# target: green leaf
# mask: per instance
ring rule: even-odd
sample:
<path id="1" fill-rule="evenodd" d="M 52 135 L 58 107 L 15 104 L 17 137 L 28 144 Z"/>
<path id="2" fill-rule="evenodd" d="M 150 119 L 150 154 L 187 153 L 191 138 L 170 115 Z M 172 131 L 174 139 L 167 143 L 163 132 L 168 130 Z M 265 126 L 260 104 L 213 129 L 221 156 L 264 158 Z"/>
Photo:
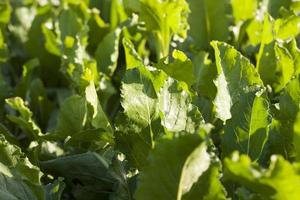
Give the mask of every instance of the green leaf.
<path id="1" fill-rule="evenodd" d="M 67 199 L 79 199 L 90 200 L 99 199 L 122 200 L 142 199 L 183 200 L 202 200 L 228 199 L 239 200 L 298 199 L 299 194 L 300 150 L 299 116 L 300 110 L 300 62 L 299 58 L 300 4 L 297 0 L 86 0 L 0 0 L 0 133 L 9 143 L 19 146 L 25 154 L 9 150 L 16 147 L 8 144 L 9 148 L 1 150 L 2 139 L 0 135 L 0 199 L 50 200 Z M 28 159 L 34 164 L 40 166 L 44 174 L 37 168 L 22 161 Z M 7 157 L 17 160 L 14 166 L 6 162 Z M 235 154 L 230 157 L 235 151 L 247 155 L 239 157 Z M 23 173 L 24 168 L 38 173 Z"/>
<path id="2" fill-rule="evenodd" d="M 4 37 L 0 28 L 0 63 L 3 62 L 5 62 L 8 58 L 8 51 L 7 46 L 4 40 Z M 0 9 L 1 11 L 1 7 Z"/>
<path id="3" fill-rule="evenodd" d="M 10 85 L 6 79 L 6 78 L 1 72 L 0 75 L 0 98 L 2 102 L 5 98 L 8 98 L 13 91 L 12 87 Z"/>
<path id="4" fill-rule="evenodd" d="M 283 7 L 288 9 L 292 2 L 292 0 L 270 0 L 263 3 L 267 6 L 267 8 L 269 13 L 275 18 L 277 18 L 279 16 L 280 12 L 280 8 Z"/>
<path id="5" fill-rule="evenodd" d="M 125 113 L 130 119 L 139 124 L 143 127 L 145 127 L 151 124 L 151 121 L 153 121 L 159 117 L 158 104 L 158 98 L 152 81 L 153 77 L 151 73 L 144 67 L 139 68 L 135 68 L 127 71 L 122 82 L 121 95 L 122 98 L 121 103 Z"/>
<path id="6" fill-rule="evenodd" d="M 217 91 L 217 89 L 213 81 L 217 76 L 217 70 L 215 64 L 212 63 L 208 58 L 208 54 L 204 52 L 201 52 L 197 54 L 193 60 L 194 68 L 194 73 L 196 78 L 196 82 L 193 86 L 198 93 L 198 95 L 204 96 L 209 98 L 213 100 L 215 98 Z"/>
<path id="7" fill-rule="evenodd" d="M 150 164 L 143 169 L 139 178 L 139 184 L 135 196 L 137 200 L 141 199 L 145 200 L 150 199 L 155 199 L 159 200 L 168 199 L 213 199 L 214 195 L 218 195 L 214 192 L 220 192 L 217 188 L 219 184 L 211 184 L 208 188 L 197 187 L 200 181 L 204 181 L 207 185 L 214 181 L 214 177 L 218 182 L 218 177 L 214 176 L 208 176 L 204 173 L 210 168 L 210 156 L 206 151 L 206 147 L 199 135 L 184 135 L 178 137 L 161 139 L 151 154 L 149 160 Z M 191 189 L 193 194 L 189 196 Z M 210 186 L 216 186 L 216 188 L 211 188 Z M 220 200 L 226 197 L 224 195 Z M 218 194 L 222 197 L 221 193 Z M 209 189 L 204 191 L 203 189 Z"/>
<path id="8" fill-rule="evenodd" d="M 92 9 L 91 12 L 91 17 L 88 23 L 89 27 L 88 47 L 87 47 L 90 52 L 94 53 L 96 50 L 98 45 L 104 38 L 109 32 L 110 30 L 109 24 L 105 23 L 99 14 L 99 10 L 95 9 Z"/>
<path id="9" fill-rule="evenodd" d="M 295 75 L 299 75 L 300 73 L 300 51 L 297 46 L 297 43 L 295 39 L 294 39 L 289 42 L 285 44 L 286 49 L 287 48 L 291 55 L 293 59 L 294 63 L 294 73 Z"/>
<path id="10" fill-rule="evenodd" d="M 107 130 L 99 129 L 88 129 L 90 130 L 86 130 L 73 134 L 72 136 L 68 141 L 67 139 L 66 145 L 70 145 L 71 146 L 80 148 L 85 149 L 94 150 L 98 150 L 104 147 L 107 143 L 114 144 L 114 139 L 111 134 L 106 131 Z"/>
<path id="11" fill-rule="evenodd" d="M 136 167 L 140 168 L 146 164 L 146 159 L 150 150 L 154 145 L 155 138 L 160 134 L 159 107 L 158 98 L 156 93 L 155 86 L 152 81 L 154 78 L 152 73 L 144 66 L 143 67 L 131 69 L 126 72 L 122 82 L 121 93 L 122 98 L 121 103 L 125 113 L 119 115 L 116 122 L 116 138 L 119 148 L 125 153 L 128 158 Z"/>
<path id="12" fill-rule="evenodd" d="M 247 155 L 253 160 L 257 160 L 261 153 L 267 140 L 269 131 L 269 126 L 271 122 L 271 117 L 269 111 L 269 104 L 267 99 L 264 94 L 260 96 L 253 93 L 248 93 L 248 94 L 241 96 L 239 101 L 235 104 L 233 106 L 231 110 L 232 118 L 227 121 L 224 129 L 224 133 L 222 143 L 222 149 L 224 156 L 230 155 L 233 151 L 237 150 L 242 153 Z"/>
<path id="13" fill-rule="evenodd" d="M 63 9 L 59 17 L 59 28 L 61 35 L 61 41 L 65 41 L 66 36 L 67 37 L 71 37 L 75 38 L 75 37 L 81 28 L 82 26 L 79 21 L 77 13 L 76 13 L 71 9 Z"/>
<path id="14" fill-rule="evenodd" d="M 274 30 L 277 38 L 284 40 L 289 40 L 292 38 L 296 37 L 300 32 L 299 24 L 300 22 L 300 17 L 296 15 L 293 13 L 289 14 L 289 15 L 282 18 L 276 20 L 274 24 Z"/>
<path id="15" fill-rule="evenodd" d="M 190 27 L 188 34 L 192 37 L 193 40 L 192 45 L 201 50 L 205 49 L 206 51 L 209 47 L 210 41 L 214 40 L 227 41 L 230 33 L 228 28 L 231 20 L 227 17 L 228 13 L 229 15 L 230 5 L 228 0 L 187 0 L 188 3 L 191 10 L 191 14 L 189 16 L 188 20 Z"/>
<path id="16" fill-rule="evenodd" d="M 280 114 L 282 119 L 286 119 L 287 120 L 291 119 L 292 120 L 296 118 L 297 114 L 300 109 L 299 103 L 300 101 L 300 75 L 298 75 L 298 76 L 291 80 L 286 86 L 283 91 L 283 92 L 279 98 Z"/>
<path id="17" fill-rule="evenodd" d="M 259 44 L 260 42 L 262 43 L 261 48 L 262 49 L 265 45 L 269 44 L 275 40 L 282 43 L 284 42 L 288 42 L 298 35 L 300 31 L 300 29 L 298 26 L 300 18 L 292 12 L 289 12 L 286 14 L 281 18 L 274 20 L 267 12 L 265 15 L 263 21 L 261 20 L 263 19 L 253 19 L 247 28 L 248 37 L 249 37 L 252 44 L 255 45 Z"/>
<path id="18" fill-rule="evenodd" d="M 122 30 L 121 28 L 116 28 L 116 29 L 107 34 L 99 44 L 95 53 L 95 57 L 97 61 L 98 69 L 100 71 L 110 76 L 113 74 L 117 66 L 117 62 L 119 54 L 119 43 L 120 37 Z"/>
<path id="19" fill-rule="evenodd" d="M 19 145 L 17 140 L 15 136 L 9 131 L 7 127 L 0 123 L 0 133 L 4 138 L 5 136 L 5 138 L 8 142 L 13 144 L 17 144 Z"/>
<path id="20" fill-rule="evenodd" d="M 53 32 L 51 29 L 51 27 L 48 27 L 50 22 L 47 22 L 42 25 L 42 31 L 46 41 L 45 42 L 45 49 L 49 52 L 57 56 L 61 56 L 60 42 L 57 37 Z"/>
<path id="21" fill-rule="evenodd" d="M 87 114 L 87 106 L 85 98 L 82 97 L 77 95 L 73 95 L 65 100 L 60 109 L 57 125 L 56 132 L 57 136 L 64 139 L 68 136 L 71 136 L 76 133 L 81 131 L 83 128 L 86 122 Z"/>
<path id="22" fill-rule="evenodd" d="M 141 57 L 138 54 L 135 49 L 133 44 L 129 39 L 125 38 L 124 37 L 122 41 L 125 52 L 126 64 L 126 68 L 127 70 L 130 69 L 141 66 L 143 66 L 143 61 Z"/>
<path id="23" fill-rule="evenodd" d="M 61 70 L 72 82 L 72 86 L 77 90 L 81 91 L 85 89 L 86 85 L 82 83 L 82 75 L 86 73 L 88 66 L 93 62 L 86 50 L 88 38 L 88 34 L 89 28 L 87 24 L 90 16 L 89 11 L 85 4 L 81 3 L 77 3 L 70 6 L 64 5 L 62 10 L 60 11 L 57 23 L 59 24 L 55 26 L 56 35 L 59 36 L 58 44 L 62 52 L 61 55 Z"/>
<path id="24" fill-rule="evenodd" d="M 45 193 L 44 188 L 40 181 L 42 174 L 39 168 L 31 164 L 28 159 L 19 147 L 10 144 L 0 135 L 0 152 L 1 156 L 0 161 L 0 199 L 15 200 L 19 199 L 30 200 L 41 200 L 45 199 Z"/>
<path id="25" fill-rule="evenodd" d="M 257 199 L 270 200 L 274 200 L 289 199 L 294 200 L 298 199 L 300 193 L 297 189 L 300 185 L 299 168 L 291 164 L 279 156 L 272 156 L 269 169 L 262 169 L 255 163 L 252 164 L 250 159 L 246 155 L 239 156 L 236 152 L 231 159 L 226 158 L 224 162 L 224 181 L 232 181 L 240 186 L 244 186 L 254 193 Z"/>
<path id="26" fill-rule="evenodd" d="M 63 190 L 65 189 L 65 185 L 62 178 L 58 178 L 60 179 L 54 181 L 53 183 L 49 184 L 48 183 L 45 187 L 46 191 L 46 200 L 60 200 L 62 198 Z"/>
<path id="27" fill-rule="evenodd" d="M 225 189 L 220 180 L 219 180 L 221 175 L 219 169 L 219 167 L 217 163 L 211 163 L 211 166 L 204 172 L 193 186 L 189 192 L 183 196 L 182 200 L 195 200 L 200 198 L 198 197 L 202 197 L 199 199 L 212 200 L 225 200 L 226 198 L 226 193 Z"/>
<path id="28" fill-rule="evenodd" d="M 264 152 L 262 154 L 260 161 L 265 162 L 263 163 L 268 163 L 271 156 L 275 154 L 283 156 L 286 159 L 294 159 L 295 155 L 295 148 L 293 145 L 293 123 L 295 123 L 290 120 L 281 120 L 275 119 L 273 118 L 272 122 L 270 127 L 268 140 L 265 146 Z"/>
<path id="29" fill-rule="evenodd" d="M 293 143 L 295 133 L 294 132 L 294 125 L 297 115 L 299 111 L 300 91 L 299 82 L 299 75 L 292 79 L 285 87 L 278 98 L 279 102 L 276 106 L 277 106 L 276 112 L 270 128 L 269 138 L 266 147 L 265 151 L 267 158 L 273 154 L 280 154 L 287 159 L 294 159 L 295 155 L 295 150 L 296 146 Z"/>
<path id="30" fill-rule="evenodd" d="M 254 46 L 259 45 L 262 39 L 263 23 L 263 22 L 257 19 L 252 19 L 249 23 L 247 27 L 246 28 L 246 32 L 249 39 L 249 44 L 250 44 Z"/>
<path id="31" fill-rule="evenodd" d="M 29 105 L 32 111 L 35 115 L 36 123 L 40 126 L 42 130 L 50 128 L 49 126 L 48 128 L 48 121 L 54 109 L 54 103 L 49 99 L 47 95 L 47 91 L 43 82 L 39 78 L 35 78 L 37 79 L 32 80 L 28 89 L 27 88 L 27 93 L 26 95 L 29 102 Z"/>
<path id="32" fill-rule="evenodd" d="M 81 199 L 83 198 L 88 200 L 98 198 L 109 198 L 111 192 L 112 192 L 115 185 L 117 181 L 113 174 L 109 170 L 109 164 L 105 158 L 97 154 L 92 152 L 87 153 L 74 155 L 56 158 L 56 159 L 41 162 L 41 168 L 48 173 L 56 176 L 60 176 L 65 178 L 67 184 L 73 188 L 72 192 L 76 199 Z"/>
<path id="33" fill-rule="evenodd" d="M 126 169 L 126 162 L 123 162 L 117 159 L 114 159 L 112 165 L 112 167 L 115 173 L 119 175 L 118 179 L 120 183 L 114 194 L 111 195 L 111 199 L 114 200 L 132 200 L 133 198 L 133 193 L 136 187 L 137 177 L 136 175 L 131 177 L 122 176 L 127 172 Z"/>
<path id="34" fill-rule="evenodd" d="M 296 51 L 286 46 L 285 41 L 287 41 L 299 34 L 300 30 L 298 26 L 300 18 L 293 14 L 281 19 L 274 21 L 270 16 L 266 14 L 264 19 L 264 23 L 262 39 L 262 43 L 260 47 L 259 53 L 257 57 L 257 68 L 264 83 L 271 85 L 275 92 L 279 92 L 287 84 L 294 74 L 294 71 L 297 70 L 297 66 L 295 55 Z M 279 42 L 279 39 L 283 40 L 283 42 Z"/>
<path id="35" fill-rule="evenodd" d="M 289 81 L 292 77 L 294 73 L 294 63 L 292 57 L 286 48 L 282 47 L 276 42 L 272 42 L 272 43 L 261 46 L 261 49 L 259 54 L 257 66 L 258 66 L 258 70 L 262 79 L 267 86 L 267 84 L 271 85 L 275 92 L 279 92 Z"/>
<path id="36" fill-rule="evenodd" d="M 11 8 L 9 0 L 5 0 L 1 2 L 0 5 L 0 24 L 6 24 L 8 23 L 10 19 L 11 11 L 12 8 Z"/>
<path id="37" fill-rule="evenodd" d="M 248 59 L 243 56 L 236 50 L 231 46 L 225 43 L 214 41 L 211 44 L 215 50 L 215 54 L 217 70 L 218 76 L 215 82 L 217 89 L 217 94 L 214 103 L 216 107 L 217 117 L 224 121 L 231 118 L 232 116 L 230 112 L 232 105 L 239 101 L 240 97 L 244 94 L 250 91 L 259 91 L 263 84 L 255 68 Z"/>
<path id="38" fill-rule="evenodd" d="M 110 123 L 100 104 L 96 90 L 93 82 L 90 82 L 90 84 L 85 90 L 85 94 L 87 103 L 92 107 L 92 117 L 91 122 L 94 128 L 101 128 L 105 130 L 109 133 L 112 134 L 113 132 L 113 128 L 112 128 Z"/>
<path id="39" fill-rule="evenodd" d="M 179 81 L 182 81 L 188 84 L 189 87 L 196 82 L 194 74 L 194 67 L 192 61 L 182 52 L 178 50 L 174 50 L 172 54 L 173 62 L 167 63 L 166 59 L 161 61 L 156 67 L 163 70 L 165 72 L 170 76 L 175 79 Z"/>
<path id="40" fill-rule="evenodd" d="M 231 0 L 231 3 L 233 11 L 233 15 L 236 23 L 240 21 L 245 21 L 249 19 L 254 18 L 258 3 L 257 0 Z"/>
<path id="41" fill-rule="evenodd" d="M 21 97 L 24 98 L 26 97 L 26 94 L 30 87 L 31 82 L 34 78 L 34 73 L 40 64 L 39 60 L 37 59 L 32 59 L 28 61 L 23 65 L 22 77 L 16 88 L 16 95 Z"/>
<path id="42" fill-rule="evenodd" d="M 175 35 L 179 37 L 185 38 L 188 27 L 187 20 L 189 9 L 187 2 L 184 0 L 169 0 L 165 1 L 153 0 L 140 0 L 140 16 L 141 20 L 145 22 L 145 25 L 149 33 L 153 34 L 155 46 L 156 54 L 158 60 L 168 55 L 171 41 Z"/>
<path id="43" fill-rule="evenodd" d="M 38 139 L 38 137 L 42 135 L 42 133 L 40 129 L 34 121 L 33 118 L 33 114 L 30 110 L 25 104 L 25 103 L 22 98 L 18 97 L 14 97 L 5 100 L 8 105 L 19 113 L 19 116 L 18 116 L 11 114 L 7 115 L 7 118 L 22 128 L 28 136 L 32 139 Z"/>
<path id="44" fill-rule="evenodd" d="M 106 75 L 102 73 L 100 73 L 100 77 L 99 80 L 100 82 L 99 87 L 100 85 L 99 95 L 101 98 L 99 99 L 102 106 L 103 110 L 108 110 L 113 103 L 114 106 L 114 103 L 119 103 L 119 99 L 114 99 L 115 101 L 112 102 L 111 100 L 117 93 L 118 92 L 113 84 L 112 80 Z"/>
<path id="45" fill-rule="evenodd" d="M 115 28 L 116 27 L 126 20 L 128 17 L 126 11 L 125 13 L 124 5 L 123 1 L 113 0 L 112 0 L 111 4 L 110 17 L 110 22 L 111 28 Z"/>
<path id="46" fill-rule="evenodd" d="M 270 129 L 269 137 L 266 150 L 268 156 L 275 154 L 280 154 L 287 159 L 294 159 L 298 147 L 294 144 L 297 133 L 295 133 L 294 126 L 296 126 L 297 120 L 297 115 L 299 111 L 299 104 L 300 98 L 299 94 L 300 89 L 299 84 L 299 75 L 297 77 L 291 80 L 284 89 L 279 97 L 278 109 L 276 113 L 276 119 L 273 119 L 272 125 Z"/>
<path id="47" fill-rule="evenodd" d="M 171 78 L 168 78 L 165 83 L 160 92 L 159 101 L 159 106 L 161 114 L 162 124 L 169 131 L 173 132 L 177 132 L 184 131 L 189 133 L 193 133 L 197 132 L 200 124 L 203 123 L 203 118 L 195 105 L 191 104 L 191 98 L 188 91 L 187 91 L 181 86 L 179 82 Z"/>
<path id="48" fill-rule="evenodd" d="M 296 155 L 297 161 L 300 161 L 300 113 L 298 113 L 293 129 L 294 129 L 293 144 L 296 150 Z"/>
<path id="49" fill-rule="evenodd" d="M 119 150 L 126 155 L 126 157 L 132 166 L 136 167 L 137 169 L 141 169 L 148 164 L 147 160 L 149 152 L 152 148 L 154 141 L 153 142 L 154 137 L 160 134 L 160 130 L 155 130 L 156 126 L 160 126 L 160 121 L 152 122 L 151 126 L 149 126 L 142 128 L 141 125 L 129 119 L 126 115 L 122 113 L 116 117 L 115 129 L 116 145 Z M 153 138 L 151 137 L 153 133 Z"/>
<path id="50" fill-rule="evenodd" d="M 53 17 L 54 14 L 51 10 L 51 5 L 39 7 L 31 6 L 26 7 L 24 6 L 20 7 L 20 11 L 22 11 L 19 15 L 23 22 L 21 27 L 26 30 L 20 30 L 26 43 L 20 45 L 20 47 L 16 46 L 18 54 L 22 53 L 25 54 L 25 57 L 34 58 L 38 58 L 40 62 L 39 71 L 39 76 L 43 81 L 46 80 L 49 85 L 53 85 L 58 83 L 61 80 L 59 75 L 58 70 L 60 66 L 60 58 L 47 50 L 45 42 L 47 42 L 47 39 L 43 32 L 43 26 L 46 24 L 53 27 L 54 20 L 50 20 L 49 18 Z"/>

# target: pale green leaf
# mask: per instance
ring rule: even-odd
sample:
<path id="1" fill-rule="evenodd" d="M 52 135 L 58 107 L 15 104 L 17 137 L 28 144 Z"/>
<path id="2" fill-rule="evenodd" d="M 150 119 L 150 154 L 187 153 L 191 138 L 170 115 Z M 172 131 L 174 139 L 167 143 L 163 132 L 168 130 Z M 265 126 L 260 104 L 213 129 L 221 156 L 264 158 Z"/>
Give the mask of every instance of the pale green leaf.
<path id="1" fill-rule="evenodd" d="M 254 19 L 252 20 L 251 20 L 246 28 L 246 32 L 249 39 L 249 43 L 254 46 L 259 44 L 261 42 L 262 38 L 263 24 L 260 20 Z"/>
<path id="2" fill-rule="evenodd" d="M 46 22 L 46 23 L 42 25 L 42 31 L 44 35 L 46 41 L 45 44 L 45 49 L 47 49 L 47 51 L 55 55 L 60 56 L 61 56 L 61 51 L 59 42 L 58 38 L 50 28 L 48 28 L 47 23 L 49 24 L 51 22 Z"/>
<path id="3" fill-rule="evenodd" d="M 290 14 L 290 15 L 276 20 L 274 24 L 274 29 L 276 36 L 276 38 L 278 38 L 282 40 L 288 40 L 292 38 L 297 36 L 300 32 L 300 17 L 293 14 Z"/>
<path id="4" fill-rule="evenodd" d="M 170 76 L 176 80 L 186 82 L 189 87 L 196 82 L 194 72 L 194 68 L 193 63 L 183 52 L 178 50 L 174 50 L 172 54 L 173 62 L 167 63 L 167 60 L 162 60 L 156 67 L 163 70 L 164 71 Z"/>
<path id="5" fill-rule="evenodd" d="M 88 87 L 86 87 L 85 92 L 86 100 L 89 106 L 90 105 L 92 108 L 92 118 L 91 122 L 94 127 L 97 128 L 101 128 L 105 130 L 107 130 L 108 133 L 113 133 L 113 130 L 109 121 L 104 111 L 103 110 L 98 98 L 98 96 L 93 82 L 91 81 Z"/>
<path id="6" fill-rule="evenodd" d="M 226 198 L 226 193 L 225 189 L 220 180 L 219 180 L 221 175 L 219 167 L 217 163 L 211 163 L 211 165 L 200 177 L 197 182 L 193 186 L 189 192 L 183 196 L 182 200 L 194 200 L 198 199 L 209 200 L 225 200 Z"/>
<path id="7" fill-rule="evenodd" d="M 145 67 L 140 68 L 135 68 L 127 71 L 122 82 L 121 95 L 122 99 L 121 103 L 125 113 L 130 119 L 144 127 L 145 127 L 151 124 L 151 122 L 158 118 L 159 114 L 158 109 L 158 100 L 157 95 L 152 82 L 152 75 Z"/>
<path id="8" fill-rule="evenodd" d="M 11 8 L 9 0 L 4 0 L 0 2 L 0 24 L 7 24 L 9 22 L 12 8 Z"/>
<path id="9" fill-rule="evenodd" d="M 5 42 L 3 34 L 0 28 L 0 63 L 6 61 L 8 57 L 8 51 L 7 46 Z"/>
<path id="10" fill-rule="evenodd" d="M 259 91 L 263 84 L 255 68 L 248 59 L 243 56 L 236 50 L 231 46 L 225 43 L 217 42 L 215 41 L 211 43 L 215 51 L 215 56 L 218 76 L 215 82 L 217 89 L 217 93 L 216 97 L 214 101 L 216 108 L 217 116 L 224 121 L 231 118 L 232 116 L 230 112 L 231 106 L 238 102 L 241 96 L 246 93 L 252 91 Z"/>
<path id="11" fill-rule="evenodd" d="M 257 8 L 257 4 L 258 4 L 257 0 L 231 0 L 231 3 L 233 11 L 233 15 L 236 22 L 236 23 L 240 21 L 244 21 L 252 18 L 256 15 L 255 14 Z"/>
<path id="12" fill-rule="evenodd" d="M 118 115 L 116 126 L 116 134 L 117 145 L 126 155 L 131 163 L 138 168 L 140 168 L 145 165 L 150 150 L 154 145 L 154 141 L 161 132 L 161 127 L 159 117 L 159 102 L 156 92 L 156 88 L 160 88 L 161 83 L 160 78 L 160 74 L 150 72 L 145 66 L 137 68 L 131 69 L 126 72 L 122 82 L 121 93 L 122 98 L 121 103 L 124 109 L 124 113 Z M 154 77 L 157 78 L 154 82 Z"/>
<path id="13" fill-rule="evenodd" d="M 299 75 L 300 73 L 300 51 L 297 46 L 297 43 L 295 39 L 294 39 L 289 42 L 285 44 L 285 46 L 288 50 L 292 57 L 294 62 L 294 73 L 295 75 Z"/>
<path id="14" fill-rule="evenodd" d="M 244 155 L 240 156 L 236 152 L 231 159 L 226 158 L 224 164 L 225 169 L 224 174 L 224 179 L 231 181 L 247 188 L 256 194 L 256 199 L 267 200 L 279 200 L 286 199 L 297 200 L 300 194 L 300 191 L 296 188 L 300 187 L 300 181 L 299 170 L 297 167 L 285 160 L 281 157 L 273 156 L 270 164 L 269 169 L 263 169 L 259 167 L 256 163 L 252 164 L 250 159 Z"/>
<path id="15" fill-rule="evenodd" d="M 141 57 L 138 54 L 135 49 L 133 44 L 129 39 L 125 38 L 124 37 L 122 41 L 125 52 L 126 64 L 126 68 L 127 70 L 133 68 L 140 66 L 143 66 L 143 62 Z"/>
<path id="16" fill-rule="evenodd" d="M 187 19 L 189 11 L 188 3 L 184 0 L 168 0 L 164 1 L 156 0 L 140 0 L 140 17 L 142 21 L 144 21 L 148 32 L 153 34 L 157 58 L 159 59 L 167 56 L 169 52 L 170 44 L 172 40 L 175 35 L 180 37 L 185 38 L 188 27 Z"/>
<path id="17" fill-rule="evenodd" d="M 167 128 L 167 130 L 174 132 L 178 132 L 183 131 L 187 132 L 192 133 L 196 132 L 198 130 L 199 126 L 203 121 L 202 117 L 196 106 L 191 103 L 191 98 L 188 92 L 181 86 L 179 82 L 171 78 L 168 78 L 165 83 L 160 92 L 159 103 L 160 111 L 161 113 L 162 125 Z"/>
<path id="18" fill-rule="evenodd" d="M 6 103 L 13 109 L 17 111 L 20 115 L 21 116 L 17 116 L 12 114 L 7 115 L 8 119 L 21 127 L 28 135 L 32 139 L 37 139 L 42 133 L 40 129 L 33 119 L 33 114 L 30 110 L 25 104 L 25 103 L 22 98 L 18 97 L 14 97 L 12 98 L 6 99 Z"/>
<path id="19" fill-rule="evenodd" d="M 297 116 L 293 129 L 294 129 L 293 143 L 295 147 L 296 152 L 297 156 L 296 154 L 297 161 L 300 161 L 300 113 L 298 113 Z"/>

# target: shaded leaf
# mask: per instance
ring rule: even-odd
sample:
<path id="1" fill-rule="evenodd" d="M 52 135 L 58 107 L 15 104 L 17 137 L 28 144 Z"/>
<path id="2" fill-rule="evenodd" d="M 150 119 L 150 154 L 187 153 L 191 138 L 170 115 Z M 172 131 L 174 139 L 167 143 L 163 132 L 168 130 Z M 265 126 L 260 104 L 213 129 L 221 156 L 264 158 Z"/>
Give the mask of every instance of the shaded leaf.
<path id="1" fill-rule="evenodd" d="M 227 41 L 229 36 L 229 32 L 228 28 L 230 20 L 227 16 L 229 13 L 230 5 L 228 0 L 188 0 L 189 6 L 191 10 L 191 14 L 189 15 L 188 20 L 190 27 L 188 34 L 192 37 L 193 41 L 192 45 L 199 49 L 208 49 L 209 47 L 210 41 L 214 40 Z"/>
<path id="2" fill-rule="evenodd" d="M 213 181 L 218 181 L 218 177 L 208 177 L 204 175 L 207 170 L 209 170 L 210 164 L 210 156 L 206 151 L 206 147 L 199 135 L 184 135 L 179 137 L 165 138 L 160 141 L 155 148 L 149 159 L 149 165 L 142 170 L 139 180 L 139 184 L 135 196 L 137 200 L 142 199 L 200 199 L 213 199 L 214 195 L 218 195 L 213 191 L 220 191 L 218 189 L 209 187 L 209 190 L 203 191 L 204 188 L 199 187 L 199 181 L 204 181 L 209 184 Z M 226 198 L 220 193 L 220 199 Z M 210 185 L 218 187 L 219 183 L 215 184 Z M 191 189 L 193 194 L 189 195 Z"/>
<path id="3" fill-rule="evenodd" d="M 242 96 L 238 102 L 234 104 L 231 110 L 232 118 L 227 121 L 224 129 L 224 133 L 222 143 L 224 156 L 230 155 L 233 151 L 237 150 L 242 153 L 246 154 L 253 160 L 257 160 L 261 153 L 267 140 L 269 131 L 269 126 L 271 122 L 271 117 L 269 111 L 269 104 L 267 99 L 264 95 L 260 96 L 253 93 L 249 93 L 246 95 Z"/>
<path id="4" fill-rule="evenodd" d="M 91 200 L 89 199 L 104 198 L 108 198 L 114 187 L 117 183 L 115 178 L 109 170 L 109 164 L 105 158 L 95 153 L 90 152 L 86 153 L 62 157 L 52 160 L 46 161 L 41 162 L 41 168 L 47 172 L 56 176 L 60 176 L 65 178 L 67 184 L 72 186 L 72 191 L 73 195 L 77 198 L 83 198 L 85 194 L 85 199 Z"/>
<path id="5" fill-rule="evenodd" d="M 119 53 L 119 44 L 120 36 L 121 32 L 122 32 L 120 28 L 116 28 L 116 29 L 107 34 L 99 44 L 95 53 L 95 58 L 96 58 L 99 71 L 100 71 L 110 76 L 113 74 L 115 70 L 117 65 L 117 61 Z"/>

